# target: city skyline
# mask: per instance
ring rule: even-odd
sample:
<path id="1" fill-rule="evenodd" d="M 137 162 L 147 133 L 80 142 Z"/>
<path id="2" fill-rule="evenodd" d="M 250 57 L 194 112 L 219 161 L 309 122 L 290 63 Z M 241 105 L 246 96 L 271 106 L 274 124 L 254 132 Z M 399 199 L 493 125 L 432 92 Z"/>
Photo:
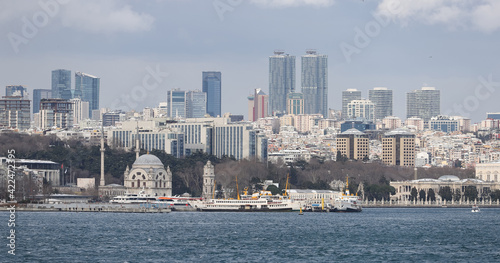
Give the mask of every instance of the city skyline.
<path id="1" fill-rule="evenodd" d="M 424 4 L 414 1 L 375 0 L 355 1 L 275 1 L 224 2 L 228 9 L 216 9 L 211 1 L 164 1 L 145 5 L 131 1 L 111 1 L 104 6 L 92 1 L 59 4 L 57 12 L 48 14 L 46 23 L 32 23 L 33 14 L 48 12 L 36 2 L 2 1 L 0 33 L 5 36 L 0 42 L 3 63 L 0 72 L 0 85 L 24 85 L 29 89 L 51 89 L 50 71 L 58 68 L 77 69 L 83 72 L 91 72 L 101 78 L 101 107 L 141 110 L 145 107 L 159 104 L 172 87 L 187 90 L 200 89 L 199 72 L 215 70 L 223 73 L 222 112 L 247 115 L 246 97 L 258 88 L 269 94 L 268 56 L 273 50 L 280 49 L 297 56 L 303 55 L 305 50 L 312 49 L 328 56 L 328 107 L 341 110 L 341 90 L 355 88 L 365 93 L 375 87 L 386 87 L 393 90 L 394 114 L 404 119 L 406 93 L 424 86 L 431 86 L 441 90 L 442 103 L 441 112 L 448 115 L 464 115 L 476 122 L 485 118 L 485 112 L 498 112 L 494 101 L 499 99 L 500 66 L 492 53 L 500 41 L 498 34 L 500 22 L 486 10 L 499 10 L 499 4 L 491 1 L 471 2 L 466 5 L 442 1 Z M 24 25 L 31 25 L 37 33 L 23 34 Z M 188 19 L 178 14 L 190 12 L 197 19 Z M 109 20 L 110 14 L 131 19 Z M 298 22 L 296 17 L 311 17 L 305 22 Z M 95 10 L 94 15 L 82 16 L 87 10 Z M 298 66 L 295 75 L 301 74 Z M 390 3 L 400 3 L 391 8 Z M 301 91 L 297 85 L 295 92 Z"/>

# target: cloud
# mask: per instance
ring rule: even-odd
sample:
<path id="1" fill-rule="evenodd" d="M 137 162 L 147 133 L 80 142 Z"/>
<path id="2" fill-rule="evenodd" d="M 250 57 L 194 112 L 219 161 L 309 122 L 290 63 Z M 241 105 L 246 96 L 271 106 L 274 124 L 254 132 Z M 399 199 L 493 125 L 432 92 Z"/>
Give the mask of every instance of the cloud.
<path id="1" fill-rule="evenodd" d="M 470 29 L 490 33 L 500 28 L 500 2 L 496 0 L 423 0 L 417 1 L 395 0 L 382 0 L 377 7 L 377 13 L 388 16 L 405 27 L 412 22 L 417 22 L 432 25 L 437 24 L 441 24 L 453 29 Z"/>
<path id="2" fill-rule="evenodd" d="M 333 0 L 251 0 L 251 3 L 255 4 L 261 7 L 268 8 L 281 8 L 292 7 L 305 6 L 324 7 L 333 5 L 335 1 Z"/>
<path id="3" fill-rule="evenodd" d="M 61 15 L 61 19 L 63 26 L 82 30 L 94 33 L 130 32 L 147 31 L 151 29 L 154 19 L 151 15 L 134 11 L 130 5 L 122 4 L 116 1 L 72 1 L 66 5 Z"/>

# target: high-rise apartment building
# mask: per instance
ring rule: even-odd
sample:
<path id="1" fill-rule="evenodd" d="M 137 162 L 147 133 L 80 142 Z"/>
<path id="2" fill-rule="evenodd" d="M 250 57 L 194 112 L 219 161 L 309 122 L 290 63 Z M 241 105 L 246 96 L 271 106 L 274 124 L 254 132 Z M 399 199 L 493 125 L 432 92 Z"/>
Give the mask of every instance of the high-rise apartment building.
<path id="1" fill-rule="evenodd" d="M 168 114 L 169 118 L 186 118 L 186 91 L 185 91 L 178 89 L 174 89 L 167 92 Z"/>
<path id="2" fill-rule="evenodd" d="M 79 72 L 75 72 L 75 84 L 74 97 L 82 98 L 82 101 L 89 101 L 89 117 L 92 117 L 92 111 L 100 109 L 99 108 L 100 81 L 100 78 L 85 73 Z"/>
<path id="3" fill-rule="evenodd" d="M 52 84 L 51 82 L 52 90 L 52 98 L 59 98 L 67 100 L 73 98 L 71 88 L 71 71 L 69 70 L 62 69 L 52 70 Z"/>
<path id="4" fill-rule="evenodd" d="M 342 133 L 337 135 L 336 143 L 338 152 L 339 150 L 341 155 L 345 155 L 348 159 L 361 160 L 369 157 L 369 140 L 368 135 L 354 128 L 351 128 Z"/>
<path id="5" fill-rule="evenodd" d="M 360 118 L 373 121 L 374 120 L 375 108 L 375 104 L 369 100 L 363 99 L 359 99 L 361 100 L 353 100 L 348 103 L 347 108 L 347 116 L 350 118 L 357 119 L 355 118 Z"/>
<path id="6" fill-rule="evenodd" d="M 288 93 L 287 96 L 287 114 L 292 114 L 297 115 L 304 114 L 305 103 L 303 94 L 301 93 Z"/>
<path id="7" fill-rule="evenodd" d="M 412 167 L 415 165 L 415 135 L 412 133 L 401 129 L 397 129 L 392 131 L 385 133 L 382 139 L 382 160 L 385 164 L 390 165 Z"/>
<path id="8" fill-rule="evenodd" d="M 40 103 L 41 99 L 48 99 L 52 98 L 52 91 L 48 89 L 34 89 L 33 92 L 33 113 L 38 113 L 40 109 Z"/>
<path id="9" fill-rule="evenodd" d="M 187 109 L 186 117 L 189 118 L 204 118 L 207 112 L 206 110 L 207 102 L 207 93 L 199 90 L 194 90 L 196 91 L 188 91 L 186 94 L 186 111 Z"/>
<path id="10" fill-rule="evenodd" d="M 373 102 L 375 106 L 375 114 L 374 118 L 380 120 L 384 119 L 385 117 L 393 115 L 393 91 L 384 87 L 376 87 L 369 91 L 369 100 Z"/>
<path id="11" fill-rule="evenodd" d="M 413 117 L 417 117 L 422 118 L 427 123 L 432 117 L 440 115 L 440 91 L 435 89 L 434 87 L 422 87 L 422 90 L 416 90 L 407 93 L 407 118 Z"/>
<path id="12" fill-rule="evenodd" d="M 8 128 L 21 130 L 25 130 L 30 128 L 30 123 L 31 119 L 30 112 L 30 100 L 27 99 L 20 96 L 4 96 L 0 101 L 0 128 Z"/>
<path id="13" fill-rule="evenodd" d="M 10 86 L 6 86 L 6 97 L 19 96 L 23 98 L 29 99 L 28 96 L 27 88 L 21 85 L 8 85 Z"/>
<path id="14" fill-rule="evenodd" d="M 348 119 L 350 118 L 348 115 L 348 103 L 352 101 L 353 100 L 360 100 L 361 98 L 361 91 L 359 91 L 356 89 L 348 89 L 344 91 L 342 91 L 342 118 L 344 119 Z"/>
<path id="15" fill-rule="evenodd" d="M 273 56 L 269 56 L 269 115 L 283 115 L 286 111 L 286 97 L 288 93 L 295 92 L 295 56 L 291 56 L 281 51 L 275 51 Z"/>
<path id="16" fill-rule="evenodd" d="M 328 74 L 327 55 L 320 55 L 314 50 L 307 50 L 305 55 L 301 57 L 301 85 L 304 98 L 304 114 L 322 114 L 324 118 L 328 118 Z"/>
<path id="17" fill-rule="evenodd" d="M 211 71 L 202 72 L 202 91 L 206 93 L 207 98 L 206 103 L 206 111 L 210 116 L 214 117 L 221 116 L 221 72 Z"/>
<path id="18" fill-rule="evenodd" d="M 248 119 L 249 121 L 253 121 L 255 117 L 254 116 L 254 97 L 253 95 L 249 95 L 248 97 L 247 95 L 248 105 L 247 103 L 248 111 Z"/>
<path id="19" fill-rule="evenodd" d="M 60 99 L 42 99 L 40 103 L 40 111 L 38 117 L 39 118 L 37 122 L 43 130 L 47 129 L 58 128 L 62 129 L 69 128 L 73 127 L 73 107 L 74 103 L 68 100 Z"/>
<path id="20" fill-rule="evenodd" d="M 256 121 L 261 118 L 264 118 L 268 116 L 268 95 L 267 95 L 260 89 L 255 89 L 254 97 L 253 102 L 254 102 L 253 111 L 253 120 L 251 121 Z"/>
<path id="21" fill-rule="evenodd" d="M 79 124 L 82 120 L 89 119 L 89 102 L 85 101 L 83 101 L 79 98 L 75 98 L 70 100 L 73 104 L 73 116 L 74 116 L 73 120 L 74 124 Z"/>

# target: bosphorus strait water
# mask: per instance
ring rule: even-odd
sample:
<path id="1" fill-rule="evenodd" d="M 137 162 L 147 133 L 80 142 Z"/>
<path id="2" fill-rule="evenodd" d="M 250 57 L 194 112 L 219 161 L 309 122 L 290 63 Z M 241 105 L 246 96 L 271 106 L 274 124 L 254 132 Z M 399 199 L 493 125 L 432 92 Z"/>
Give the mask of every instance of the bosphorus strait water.
<path id="1" fill-rule="evenodd" d="M 285 213 L 222 213 L 176 212 L 165 214 L 94 213 L 58 212 L 18 212 L 16 222 L 16 256 L 7 254 L 7 239 L 3 238 L 1 262 L 8 262 L 301 262 L 494 262 L 500 262 L 500 209 L 483 208 L 480 213 L 471 213 L 470 209 L 448 208 L 371 208 L 359 213 L 306 213 L 300 216 L 295 212 Z M 1 236 L 7 236 L 8 213 L 0 212 Z"/>

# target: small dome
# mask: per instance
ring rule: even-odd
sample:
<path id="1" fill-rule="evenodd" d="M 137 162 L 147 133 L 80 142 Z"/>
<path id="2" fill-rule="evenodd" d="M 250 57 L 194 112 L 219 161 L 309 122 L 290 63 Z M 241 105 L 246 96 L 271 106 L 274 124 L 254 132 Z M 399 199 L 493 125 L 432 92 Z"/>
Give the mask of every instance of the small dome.
<path id="1" fill-rule="evenodd" d="M 460 180 L 457 176 L 451 175 L 444 175 L 440 177 L 439 176 L 438 180 L 443 181 L 460 181 Z"/>
<path id="2" fill-rule="evenodd" d="M 153 155 L 149 154 L 146 154 L 141 156 L 134 162 L 133 166 L 140 165 L 145 165 L 152 166 L 150 165 L 157 166 L 162 166 L 163 168 L 163 164 L 159 158 Z"/>

